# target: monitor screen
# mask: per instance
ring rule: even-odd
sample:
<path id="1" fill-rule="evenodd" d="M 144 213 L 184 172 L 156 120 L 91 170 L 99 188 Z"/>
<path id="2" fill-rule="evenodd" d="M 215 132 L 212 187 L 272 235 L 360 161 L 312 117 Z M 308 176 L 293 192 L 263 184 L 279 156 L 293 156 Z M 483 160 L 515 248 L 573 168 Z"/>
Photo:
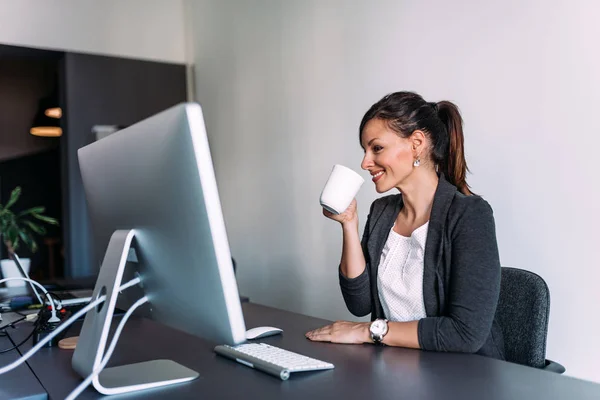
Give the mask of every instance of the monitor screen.
<path id="1" fill-rule="evenodd" d="M 219 343 L 236 344 L 245 341 L 245 328 L 233 266 L 201 107 L 195 103 L 185 103 L 173 107 L 80 149 L 78 155 L 92 227 L 95 250 L 102 260 L 111 237 L 116 230 L 135 229 L 134 247 L 139 262 L 128 265 L 128 275 L 138 271 L 142 279 L 142 290 L 149 298 L 152 318 L 175 328 Z M 93 310 L 88 318 L 94 318 Z"/>

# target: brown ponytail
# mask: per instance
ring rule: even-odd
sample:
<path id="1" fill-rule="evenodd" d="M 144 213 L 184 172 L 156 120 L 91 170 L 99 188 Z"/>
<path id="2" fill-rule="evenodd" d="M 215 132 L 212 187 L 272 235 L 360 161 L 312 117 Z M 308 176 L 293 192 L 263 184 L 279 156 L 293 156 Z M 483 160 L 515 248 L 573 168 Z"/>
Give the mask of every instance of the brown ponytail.
<path id="1" fill-rule="evenodd" d="M 445 126 L 448 134 L 449 141 L 449 145 L 445 160 L 441 163 L 440 168 L 448 180 L 459 189 L 459 191 L 467 195 L 473 194 L 469 186 L 466 181 L 466 174 L 468 169 L 464 153 L 464 138 L 462 124 L 463 121 L 457 106 L 451 102 L 447 101 L 442 101 L 437 103 L 438 115 Z"/>
<path id="2" fill-rule="evenodd" d="M 362 119 L 359 130 L 359 136 L 362 136 L 363 130 L 368 121 L 374 118 L 378 118 L 386 121 L 389 127 L 402 137 L 409 137 L 414 131 L 418 129 L 426 133 L 431 142 L 430 156 L 433 163 L 449 182 L 456 186 L 459 191 L 467 195 L 474 194 L 466 181 L 466 174 L 468 170 L 464 154 L 464 141 L 462 125 L 462 118 L 456 105 L 448 101 L 442 101 L 438 103 L 428 103 L 418 94 L 411 92 L 395 92 L 384 97 L 370 108 Z"/>

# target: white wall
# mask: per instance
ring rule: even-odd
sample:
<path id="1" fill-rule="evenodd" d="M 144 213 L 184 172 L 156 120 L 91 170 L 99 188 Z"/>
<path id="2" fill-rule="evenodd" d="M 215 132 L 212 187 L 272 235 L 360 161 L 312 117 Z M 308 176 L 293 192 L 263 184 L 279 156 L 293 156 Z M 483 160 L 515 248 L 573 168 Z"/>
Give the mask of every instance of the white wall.
<path id="1" fill-rule="evenodd" d="M 600 141 L 597 113 L 600 102 L 600 55 L 598 48 L 600 3 L 592 1 L 521 1 L 486 2 L 462 1 L 257 1 L 248 2 L 194 1 L 188 14 L 193 27 L 197 97 L 204 109 L 232 250 L 238 261 L 240 290 L 254 301 L 330 319 L 349 318 L 336 282 L 342 235 L 337 224 L 322 217 L 317 198 L 333 163 L 342 163 L 358 170 L 362 155 L 356 128 L 368 107 L 386 93 L 403 89 L 415 90 L 430 100 L 451 99 L 462 108 L 466 124 L 466 148 L 473 188 L 491 203 L 495 211 L 502 264 L 538 272 L 548 283 L 552 296 L 548 357 L 566 364 L 568 374 L 600 382 L 600 345 L 598 236 L 600 183 L 594 168 Z M 377 196 L 368 179 L 358 198 L 362 224 L 371 201 Z"/>
<path id="2" fill-rule="evenodd" d="M 183 0 L 48 0 L 44 1 L 28 0 L 0 0 L 0 43 L 38 48 L 54 49 L 180 63 L 185 62 L 184 13 Z"/>

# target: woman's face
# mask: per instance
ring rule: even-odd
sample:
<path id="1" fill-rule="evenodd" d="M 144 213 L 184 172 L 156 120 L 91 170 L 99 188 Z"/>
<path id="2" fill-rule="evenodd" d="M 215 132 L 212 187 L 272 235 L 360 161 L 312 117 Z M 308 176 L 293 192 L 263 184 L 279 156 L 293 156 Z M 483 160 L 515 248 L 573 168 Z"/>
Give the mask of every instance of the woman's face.
<path id="1" fill-rule="evenodd" d="M 383 193 L 389 190 L 400 186 L 412 172 L 414 168 L 415 153 L 413 137 L 403 138 L 389 128 L 384 120 L 378 119 L 372 119 L 364 127 L 361 140 L 361 145 L 365 151 L 365 155 L 361 164 L 361 168 L 369 171 L 378 193 Z"/>

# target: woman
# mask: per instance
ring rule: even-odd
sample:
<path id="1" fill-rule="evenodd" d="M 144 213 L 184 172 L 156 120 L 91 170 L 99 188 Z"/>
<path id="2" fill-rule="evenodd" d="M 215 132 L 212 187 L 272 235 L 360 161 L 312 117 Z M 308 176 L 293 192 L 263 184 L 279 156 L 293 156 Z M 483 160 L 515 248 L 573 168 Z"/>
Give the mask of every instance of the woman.
<path id="1" fill-rule="evenodd" d="M 386 96 L 368 110 L 359 127 L 360 142 L 365 154 L 361 167 L 369 171 L 378 194 L 396 188 L 402 193 L 377 199 L 372 203 L 361 243 L 359 239 L 357 209 L 355 199 L 344 213 L 337 216 L 323 209 L 323 215 L 342 224 L 343 246 L 339 275 L 341 290 L 348 309 L 356 316 L 371 314 L 371 323 L 339 321 L 306 334 L 310 340 L 340 343 L 382 343 L 388 345 L 436 351 L 466 352 L 504 359 L 504 348 L 501 330 L 494 318 L 499 295 L 501 273 L 492 210 L 486 201 L 472 193 L 465 180 L 467 169 L 463 148 L 462 119 L 456 106 L 450 102 L 428 103 L 418 93 L 398 92 Z"/>

